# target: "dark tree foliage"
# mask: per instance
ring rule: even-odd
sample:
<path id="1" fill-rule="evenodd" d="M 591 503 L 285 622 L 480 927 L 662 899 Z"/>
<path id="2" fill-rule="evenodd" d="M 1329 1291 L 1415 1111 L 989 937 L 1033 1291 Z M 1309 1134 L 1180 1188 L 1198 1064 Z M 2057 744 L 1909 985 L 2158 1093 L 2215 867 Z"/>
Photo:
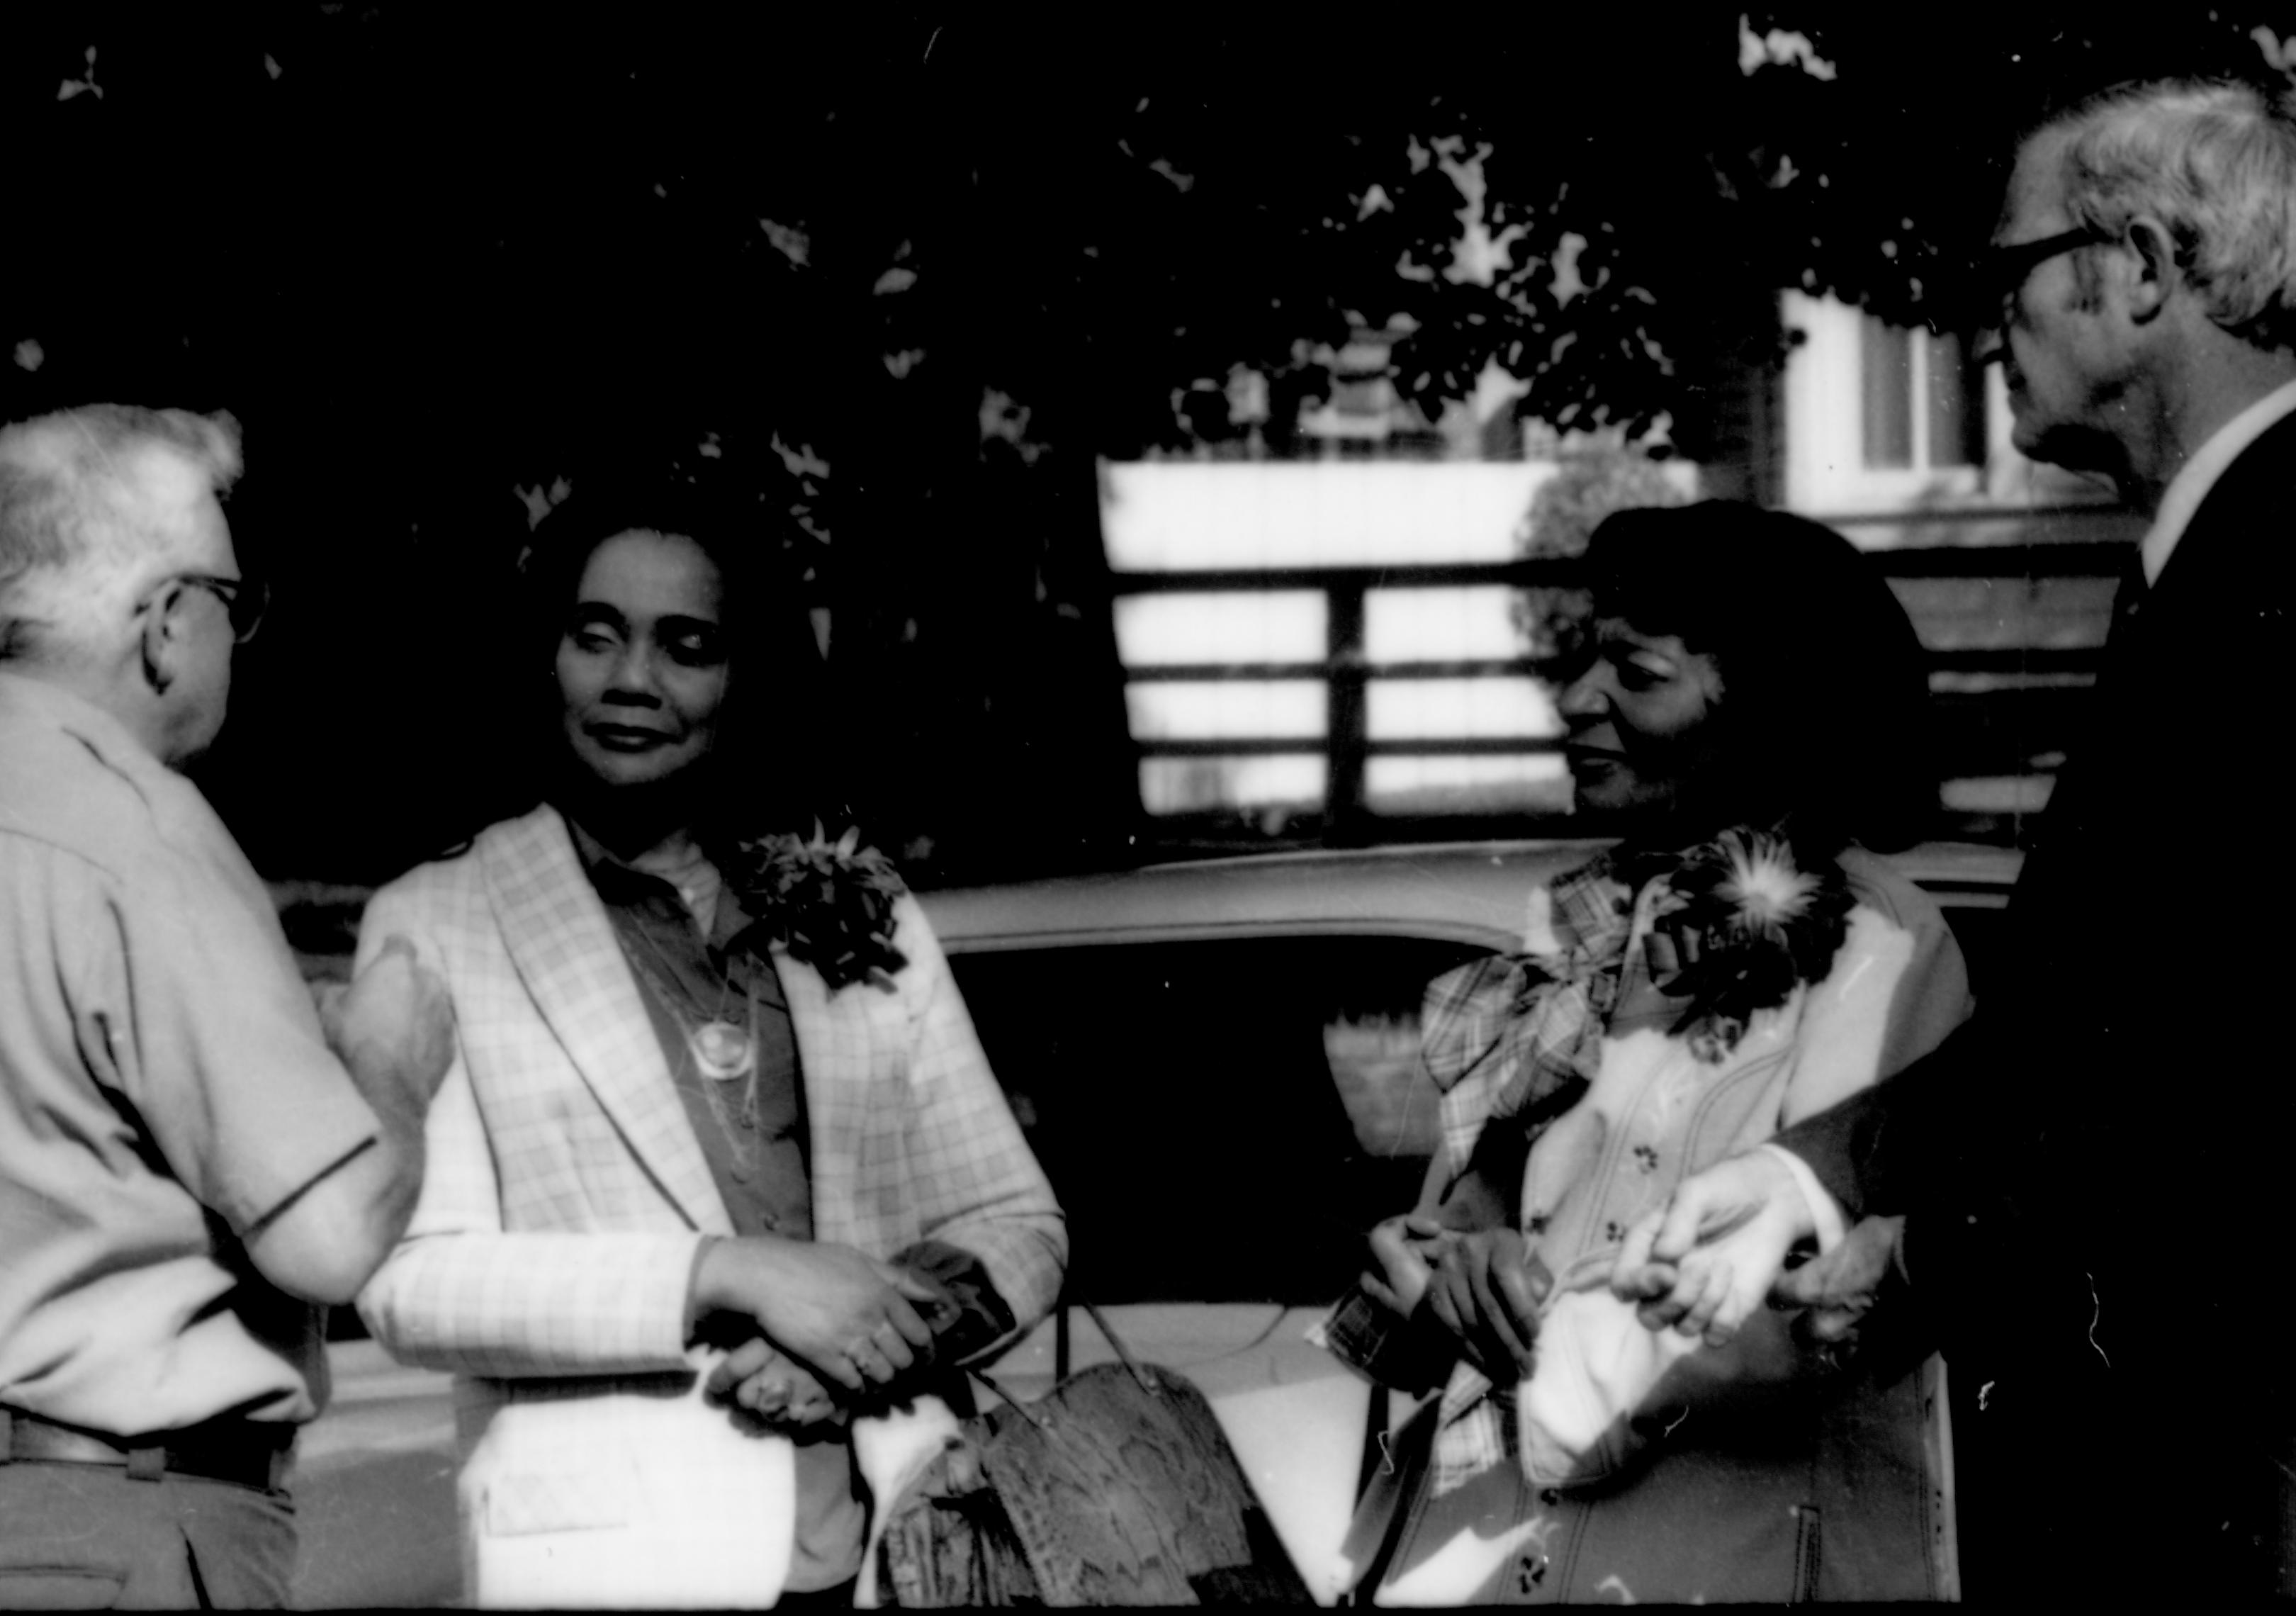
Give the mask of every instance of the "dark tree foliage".
<path id="1" fill-rule="evenodd" d="M 2284 90 L 2284 7 L 2065 21 L 1949 4 L 1911 14 L 1816 7 L 1651 15 L 1590 6 L 1518 23 L 1332 29 L 1238 18 L 1112 30 L 953 21 L 914 74 L 961 172 L 963 235 L 939 244 L 973 333 L 996 332 L 998 365 L 1026 393 L 1090 379 L 1077 430 L 1106 454 L 1179 447 L 1230 430 L 1218 409 L 1191 408 L 1241 364 L 1275 378 L 1274 432 L 1324 375 L 1303 350 L 1400 319 L 1414 328 L 1394 356 L 1397 386 L 1428 405 L 1467 395 L 1491 358 L 1532 385 L 1522 410 L 1559 427 L 1612 422 L 1636 431 L 1671 413 L 1697 452 L 1702 390 L 1722 369 L 1776 357 L 1775 292 L 1788 286 L 1837 292 L 1902 321 L 1953 322 L 1965 265 L 1990 231 L 2014 139 L 2048 109 L 2113 82 L 2169 71 L 2242 75 Z M 1485 226 L 1508 241 L 1510 264 L 1491 284 L 1447 275 L 1464 199 L 1442 160 L 1480 152 Z M 1746 61 L 1744 37 L 1798 33 L 1807 47 Z"/>
<path id="2" fill-rule="evenodd" d="M 211 785 L 274 874 L 385 874 L 516 800 L 495 726 L 504 690 L 542 676 L 507 663 L 505 578 L 528 522 L 519 495 L 593 468 L 676 465 L 754 517 L 833 626 L 830 658 L 870 834 L 943 876 L 1121 856 L 1135 805 L 1098 528 L 1096 460 L 1238 437 L 1225 390 L 1240 366 L 1267 380 L 1263 442 L 1283 453 L 1300 406 L 1330 386 L 1326 353 L 1359 327 L 1409 326 L 1391 356 L 1396 386 L 1429 406 L 1467 395 L 1493 358 L 1530 386 L 1517 409 L 1556 426 L 1669 422 L 1682 453 L 1724 455 L 1732 380 L 1779 357 L 1778 289 L 1833 290 L 1898 319 L 1948 319 L 1953 273 L 1989 230 L 2013 139 L 2048 105 L 2112 80 L 2177 70 L 2284 79 L 2284 7 L 2089 14 L 2072 23 L 1969 6 L 1332 14 L 1236 8 L 1066 20 L 877 8 L 495 11 L 332 3 L 176 12 L 83 7 L 16 25 L 0 62 L 0 113 L 16 168 L 0 402 L 8 415 L 101 396 L 233 409 L 249 426 L 251 468 L 234 527 L 277 580 L 278 614 L 255 648 Z M 1496 280 L 1453 275 L 1464 163 L 1480 158 L 1483 226 L 1508 246 Z M 1745 36 L 1801 34 L 1825 76 L 1784 47 L 1743 59 Z"/>

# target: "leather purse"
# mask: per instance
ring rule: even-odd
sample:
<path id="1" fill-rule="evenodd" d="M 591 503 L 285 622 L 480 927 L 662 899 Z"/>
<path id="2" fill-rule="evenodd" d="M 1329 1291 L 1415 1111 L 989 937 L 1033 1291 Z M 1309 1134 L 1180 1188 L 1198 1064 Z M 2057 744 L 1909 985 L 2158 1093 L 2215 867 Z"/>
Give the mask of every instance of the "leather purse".
<path id="1" fill-rule="evenodd" d="M 1035 1403 L 1011 1401 L 964 1422 L 887 1507 L 868 1579 L 876 1600 L 907 1607 L 1312 1603 L 1202 1391 L 1174 1370 L 1137 1363 L 1096 1308 L 1083 1304 L 1120 1358 L 1068 1375 Z"/>

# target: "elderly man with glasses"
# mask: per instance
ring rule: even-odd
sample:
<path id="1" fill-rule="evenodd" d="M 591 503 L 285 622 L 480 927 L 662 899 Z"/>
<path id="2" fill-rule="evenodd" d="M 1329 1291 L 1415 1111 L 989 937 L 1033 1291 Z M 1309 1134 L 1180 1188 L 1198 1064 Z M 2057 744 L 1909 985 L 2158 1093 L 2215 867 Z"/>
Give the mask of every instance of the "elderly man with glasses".
<path id="1" fill-rule="evenodd" d="M 255 630 L 264 596 L 240 571 L 220 501 L 241 466 L 236 430 L 229 419 L 100 406 L 0 429 L 0 1606 L 283 1605 L 294 1565 L 294 1519 L 284 1485 L 295 1434 L 327 1395 L 320 1304 L 347 1303 L 398 1238 L 420 1187 L 423 1112 L 452 1056 L 453 1026 L 442 988 L 403 948 L 390 951 L 319 1014 L 299 974 L 264 887 L 200 792 L 177 770 L 211 744 L 225 719 L 234 646 Z"/>
<path id="2" fill-rule="evenodd" d="M 2291 948 L 2270 861 L 2288 838 L 2277 753 L 2288 734 L 2290 554 L 2296 546 L 2296 117 L 2252 87 L 2164 82 L 2109 92 L 2046 124 L 2020 147 L 1986 285 L 2021 453 L 2115 480 L 2126 501 L 2152 516 L 2118 607 L 2090 733 L 2057 790 L 2010 913 L 2015 942 L 1964 1031 L 1892 1080 L 1681 1186 L 1669 1207 L 1631 1232 L 1612 1279 L 1652 1326 L 1726 1339 L 1763 1300 L 1808 1307 L 1821 1334 L 1876 1336 L 1891 1319 L 1937 1330 L 1971 1406 L 1957 1432 L 1972 1594 L 2170 1592 L 2195 1601 L 2296 1591 L 2296 1382 L 2279 1323 L 2292 1285 L 2283 1152 L 2296 1121 L 2284 1000 Z M 1799 1269 L 1784 1265 L 1806 1238 L 1822 1253 Z"/>

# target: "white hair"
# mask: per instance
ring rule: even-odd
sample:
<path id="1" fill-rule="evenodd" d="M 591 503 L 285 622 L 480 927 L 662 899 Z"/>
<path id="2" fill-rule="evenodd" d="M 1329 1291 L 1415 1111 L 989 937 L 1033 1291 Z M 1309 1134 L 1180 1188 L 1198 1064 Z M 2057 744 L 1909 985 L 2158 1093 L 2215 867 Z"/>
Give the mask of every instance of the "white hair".
<path id="1" fill-rule="evenodd" d="M 217 497 L 226 493 L 242 468 L 239 430 L 230 415 L 101 405 L 60 412 L 0 429 L 0 661 L 37 656 L 62 641 L 77 638 L 113 613 L 162 542 L 138 517 L 135 457 L 152 447 L 169 448 L 197 470 Z"/>
<path id="2" fill-rule="evenodd" d="M 2256 88 L 2232 82 L 2161 81 L 2110 90 L 2048 124 L 2040 134 L 2062 140 L 2054 154 L 2060 201 L 2075 222 L 2115 237 L 2138 217 L 2154 217 L 2169 232 L 2178 267 L 2214 324 L 2253 346 L 2267 349 L 2296 347 L 2296 97 L 2276 105 Z"/>

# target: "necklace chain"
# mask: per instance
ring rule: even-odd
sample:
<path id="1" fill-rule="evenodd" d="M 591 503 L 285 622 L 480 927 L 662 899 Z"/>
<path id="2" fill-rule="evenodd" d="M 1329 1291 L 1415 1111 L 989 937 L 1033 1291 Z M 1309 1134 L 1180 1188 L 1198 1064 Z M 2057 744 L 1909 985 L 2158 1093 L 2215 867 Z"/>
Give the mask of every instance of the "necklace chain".
<path id="1" fill-rule="evenodd" d="M 754 1000 L 745 992 L 742 1024 L 737 1026 L 729 1017 L 726 1001 L 734 988 L 729 973 L 721 984 L 718 1005 L 714 1013 L 705 1013 L 700 1002 L 687 990 L 668 953 L 638 920 L 615 930 L 636 972 L 662 998 L 684 1033 L 686 1054 L 699 1074 L 717 1084 L 747 1079 L 743 1114 L 745 1121 L 754 1121 L 758 1062 Z M 628 931 L 633 931 L 662 966 L 659 973 L 636 956 L 627 945 Z"/>

